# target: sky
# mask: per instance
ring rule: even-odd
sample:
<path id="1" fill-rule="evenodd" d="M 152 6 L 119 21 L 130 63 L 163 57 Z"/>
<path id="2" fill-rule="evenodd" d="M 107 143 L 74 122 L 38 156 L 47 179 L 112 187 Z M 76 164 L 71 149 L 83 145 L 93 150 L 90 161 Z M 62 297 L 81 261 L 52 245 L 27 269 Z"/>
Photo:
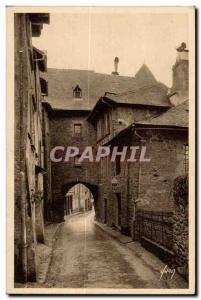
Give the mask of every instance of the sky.
<path id="1" fill-rule="evenodd" d="M 48 68 L 71 69 L 84 69 L 93 70 L 100 73 L 110 74 L 114 69 L 114 58 L 119 56 L 119 62 L 118 71 L 120 75 L 130 76 L 134 76 L 143 63 L 147 65 L 157 79 L 170 87 L 172 83 L 172 67 L 176 59 L 176 47 L 185 41 L 188 46 L 188 15 L 184 13 L 137 13 L 131 8 L 119 10 L 104 10 L 86 7 L 82 9 L 75 9 L 71 8 L 62 12 L 50 14 L 50 25 L 44 25 L 40 38 L 33 38 L 33 45 L 42 50 L 47 50 L 47 54 Z"/>

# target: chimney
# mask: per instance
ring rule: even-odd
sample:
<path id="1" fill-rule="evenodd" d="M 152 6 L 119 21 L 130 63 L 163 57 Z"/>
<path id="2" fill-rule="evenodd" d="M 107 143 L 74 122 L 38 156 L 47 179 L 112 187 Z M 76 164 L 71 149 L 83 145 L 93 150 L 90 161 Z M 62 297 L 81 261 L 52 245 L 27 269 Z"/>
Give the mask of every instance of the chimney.
<path id="1" fill-rule="evenodd" d="M 114 62 L 114 71 L 111 73 L 114 75 L 119 75 L 118 71 L 118 67 L 119 59 L 118 57 L 115 57 Z"/>
<path id="2" fill-rule="evenodd" d="M 189 91 L 189 66 L 188 55 L 189 51 L 186 48 L 186 43 L 183 42 L 176 50 L 177 50 L 177 54 L 176 61 L 173 67 L 172 66 L 173 74 L 173 81 L 171 91 L 172 96 L 170 96 L 170 100 L 175 106 L 187 100 L 188 99 Z"/>

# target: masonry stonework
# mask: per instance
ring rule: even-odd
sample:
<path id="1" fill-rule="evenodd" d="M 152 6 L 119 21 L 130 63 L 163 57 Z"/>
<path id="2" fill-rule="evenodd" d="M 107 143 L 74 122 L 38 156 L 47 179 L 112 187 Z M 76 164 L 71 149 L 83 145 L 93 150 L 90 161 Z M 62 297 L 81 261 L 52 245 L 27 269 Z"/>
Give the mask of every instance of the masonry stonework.
<path id="1" fill-rule="evenodd" d="M 14 215 L 15 221 L 15 230 L 14 234 L 15 246 L 15 281 L 21 282 L 32 281 L 36 281 L 36 267 L 35 250 L 38 242 L 44 242 L 44 230 L 43 213 L 42 209 L 43 205 L 43 181 L 42 172 L 43 168 L 42 133 L 42 126 L 41 103 L 42 97 L 40 81 L 40 71 L 45 72 L 44 54 L 39 50 L 32 46 L 32 36 L 40 36 L 40 32 L 41 24 L 49 22 L 49 14 L 34 15 L 36 14 L 16 13 L 14 17 L 15 27 L 15 100 L 15 189 L 14 193 L 15 203 Z M 35 59 L 40 56 L 40 63 Z M 39 196 L 39 192 L 41 196 L 39 202 Z"/>
<path id="2" fill-rule="evenodd" d="M 98 183 L 97 178 L 96 166 L 90 162 L 84 162 L 80 165 L 76 165 L 74 159 L 72 159 L 68 162 L 51 162 L 51 180 L 54 184 L 52 188 L 53 210 L 56 211 L 57 218 L 63 217 L 63 202 L 66 194 L 73 184 L 79 183 L 88 184 L 95 187 Z M 57 146 L 62 146 L 66 147 L 71 146 L 77 146 L 82 152 L 84 148 L 89 145 L 93 146 L 95 139 L 95 133 L 94 129 L 92 125 L 86 121 L 86 117 L 88 114 L 88 112 L 78 113 L 72 111 L 70 115 L 64 116 L 65 111 L 61 113 L 56 113 L 51 120 L 50 124 L 51 132 L 51 149 Z M 81 133 L 77 135 L 74 131 L 74 124 L 81 124 Z"/>

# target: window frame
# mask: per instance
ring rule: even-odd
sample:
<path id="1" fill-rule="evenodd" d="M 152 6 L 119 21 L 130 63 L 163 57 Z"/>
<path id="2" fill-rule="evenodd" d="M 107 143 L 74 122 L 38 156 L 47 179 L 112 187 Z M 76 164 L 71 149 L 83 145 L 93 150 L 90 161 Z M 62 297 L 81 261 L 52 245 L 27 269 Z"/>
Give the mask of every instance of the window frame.
<path id="1" fill-rule="evenodd" d="M 73 90 L 73 98 L 76 99 L 82 99 L 82 89 L 78 86 L 80 85 L 76 85 L 76 86 Z"/>
<path id="2" fill-rule="evenodd" d="M 79 123 L 77 122 L 73 124 L 73 130 L 74 136 L 82 136 L 82 123 Z M 80 128 L 80 131 L 78 132 L 76 132 L 75 128 L 78 127 Z"/>
<path id="3" fill-rule="evenodd" d="M 82 166 L 81 161 L 80 163 L 79 159 L 81 156 L 82 155 L 78 155 L 74 157 L 74 167 L 77 168 L 81 168 Z"/>

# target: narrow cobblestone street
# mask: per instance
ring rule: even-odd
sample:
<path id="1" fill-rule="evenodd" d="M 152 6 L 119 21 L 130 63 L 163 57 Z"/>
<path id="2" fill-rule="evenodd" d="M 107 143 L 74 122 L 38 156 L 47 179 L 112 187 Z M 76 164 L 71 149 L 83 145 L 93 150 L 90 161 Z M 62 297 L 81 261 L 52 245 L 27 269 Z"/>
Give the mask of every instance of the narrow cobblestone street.
<path id="1" fill-rule="evenodd" d="M 149 268 L 146 263 L 129 248 L 110 237 L 93 223 L 94 215 L 91 211 L 84 214 L 80 214 L 68 217 L 66 221 L 63 225 L 57 239 L 53 253 L 53 256 L 46 283 L 46 287 L 67 288 L 155 288 L 168 288 L 166 280 L 159 280 L 160 276 L 160 272 L 156 272 Z M 179 284 L 178 288 L 186 287 Z"/>

